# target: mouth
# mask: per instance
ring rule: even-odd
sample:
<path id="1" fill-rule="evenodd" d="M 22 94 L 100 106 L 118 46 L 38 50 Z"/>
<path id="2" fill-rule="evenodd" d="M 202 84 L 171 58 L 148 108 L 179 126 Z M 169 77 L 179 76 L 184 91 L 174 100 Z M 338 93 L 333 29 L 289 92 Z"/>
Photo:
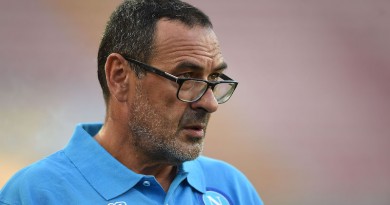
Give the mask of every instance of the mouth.
<path id="1" fill-rule="evenodd" d="M 193 138 L 204 138 L 205 134 L 205 125 L 199 124 L 195 124 L 193 125 L 189 125 L 184 127 L 183 129 L 187 134 L 189 136 Z"/>

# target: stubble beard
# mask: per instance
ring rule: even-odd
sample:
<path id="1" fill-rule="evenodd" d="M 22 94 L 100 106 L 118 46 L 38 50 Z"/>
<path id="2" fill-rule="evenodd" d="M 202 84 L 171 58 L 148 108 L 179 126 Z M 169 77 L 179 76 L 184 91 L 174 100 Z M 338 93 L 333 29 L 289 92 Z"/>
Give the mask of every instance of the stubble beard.
<path id="1" fill-rule="evenodd" d="M 149 158 L 149 160 L 158 161 L 169 164 L 177 165 L 187 161 L 194 160 L 202 153 L 203 149 L 204 138 L 200 139 L 192 138 L 181 138 L 180 133 L 181 129 L 180 122 L 200 122 L 207 124 L 210 115 L 203 111 L 186 110 L 183 115 L 182 119 L 178 122 L 171 122 L 169 117 L 163 117 L 167 115 L 167 110 L 157 108 L 151 104 L 147 97 L 142 94 L 141 86 L 137 84 L 137 93 L 132 105 L 132 112 L 129 117 L 129 124 L 132 137 L 133 135 L 132 143 L 136 150 Z"/>

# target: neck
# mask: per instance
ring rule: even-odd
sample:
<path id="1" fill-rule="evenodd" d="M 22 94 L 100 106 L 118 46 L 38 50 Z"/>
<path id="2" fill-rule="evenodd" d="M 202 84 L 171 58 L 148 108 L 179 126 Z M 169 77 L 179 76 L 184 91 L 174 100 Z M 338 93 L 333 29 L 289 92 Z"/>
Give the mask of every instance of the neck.
<path id="1" fill-rule="evenodd" d="M 111 119 L 108 118 L 99 133 L 94 137 L 97 142 L 111 154 L 111 155 L 128 168 L 135 172 L 139 174 L 148 175 L 153 175 L 157 180 L 166 192 L 167 192 L 171 183 L 176 175 L 177 167 L 171 164 L 160 161 L 153 160 L 139 152 L 134 146 L 132 142 L 132 138 L 129 133 L 128 129 L 123 129 L 127 127 L 127 126 L 119 124 L 116 120 L 115 124 Z"/>

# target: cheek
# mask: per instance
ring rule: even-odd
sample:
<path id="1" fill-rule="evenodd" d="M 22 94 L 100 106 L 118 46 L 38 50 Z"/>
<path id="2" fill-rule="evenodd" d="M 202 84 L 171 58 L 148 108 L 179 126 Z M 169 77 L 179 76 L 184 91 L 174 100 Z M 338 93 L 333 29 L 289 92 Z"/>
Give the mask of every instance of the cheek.
<path id="1" fill-rule="evenodd" d="M 179 126 L 184 114 L 186 109 L 188 105 L 188 103 L 183 102 L 177 99 L 175 95 L 174 96 L 169 98 L 167 97 L 162 100 L 163 101 L 163 105 L 161 111 L 163 115 L 164 115 L 166 119 L 165 120 L 170 123 L 168 124 L 170 125 L 167 126 L 176 128 Z"/>
<path id="2" fill-rule="evenodd" d="M 182 118 L 185 110 L 186 108 L 186 103 L 179 101 L 176 97 L 171 100 L 166 100 L 164 107 L 165 108 L 161 111 L 166 114 L 165 115 L 168 121 L 170 121 L 174 126 L 178 125 Z"/>
<path id="3" fill-rule="evenodd" d="M 170 125 L 176 126 L 179 122 L 182 117 L 185 110 L 188 105 L 188 103 L 183 102 L 176 98 L 177 88 L 177 84 L 164 81 L 163 83 L 159 80 L 155 80 L 154 83 L 149 82 L 149 85 L 147 89 L 145 89 L 145 93 L 148 97 L 151 104 L 157 111 L 163 119 L 162 120 L 168 121 Z"/>
<path id="4" fill-rule="evenodd" d="M 144 80 L 143 87 L 145 88 L 143 91 L 148 97 L 150 101 L 157 104 L 162 105 L 162 104 L 167 107 L 171 104 L 175 102 L 176 98 L 177 88 L 178 90 L 177 84 L 168 80 L 169 79 L 163 79 L 157 78 L 160 76 L 146 76 L 150 78 Z"/>
<path id="5" fill-rule="evenodd" d="M 156 82 L 155 86 L 152 87 L 148 89 L 148 93 L 147 93 L 151 102 L 155 105 L 161 109 L 168 111 L 182 105 L 180 104 L 185 104 L 176 98 L 177 88 L 174 86 L 172 86 L 167 83 L 163 84 L 157 84 Z"/>

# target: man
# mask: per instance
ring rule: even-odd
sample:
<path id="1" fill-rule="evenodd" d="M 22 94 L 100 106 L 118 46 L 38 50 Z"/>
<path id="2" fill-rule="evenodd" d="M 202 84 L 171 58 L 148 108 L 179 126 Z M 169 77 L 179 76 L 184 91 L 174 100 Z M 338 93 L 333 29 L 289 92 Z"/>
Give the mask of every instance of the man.
<path id="1" fill-rule="evenodd" d="M 210 114 L 217 111 L 218 105 L 228 101 L 238 84 L 223 73 L 227 67 L 224 61 L 211 23 L 206 15 L 189 4 L 174 0 L 146 0 L 144 1 L 126 1 L 120 5 L 110 18 L 100 45 L 98 56 L 98 77 L 102 88 L 107 110 L 104 124 L 82 124 L 77 127 L 71 140 L 66 148 L 18 172 L 6 185 L 0 193 L 0 204 L 102 204 L 106 205 L 155 204 L 203 204 L 207 205 L 244 204 L 263 204 L 253 187 L 243 174 L 227 163 L 200 156 Z"/>

